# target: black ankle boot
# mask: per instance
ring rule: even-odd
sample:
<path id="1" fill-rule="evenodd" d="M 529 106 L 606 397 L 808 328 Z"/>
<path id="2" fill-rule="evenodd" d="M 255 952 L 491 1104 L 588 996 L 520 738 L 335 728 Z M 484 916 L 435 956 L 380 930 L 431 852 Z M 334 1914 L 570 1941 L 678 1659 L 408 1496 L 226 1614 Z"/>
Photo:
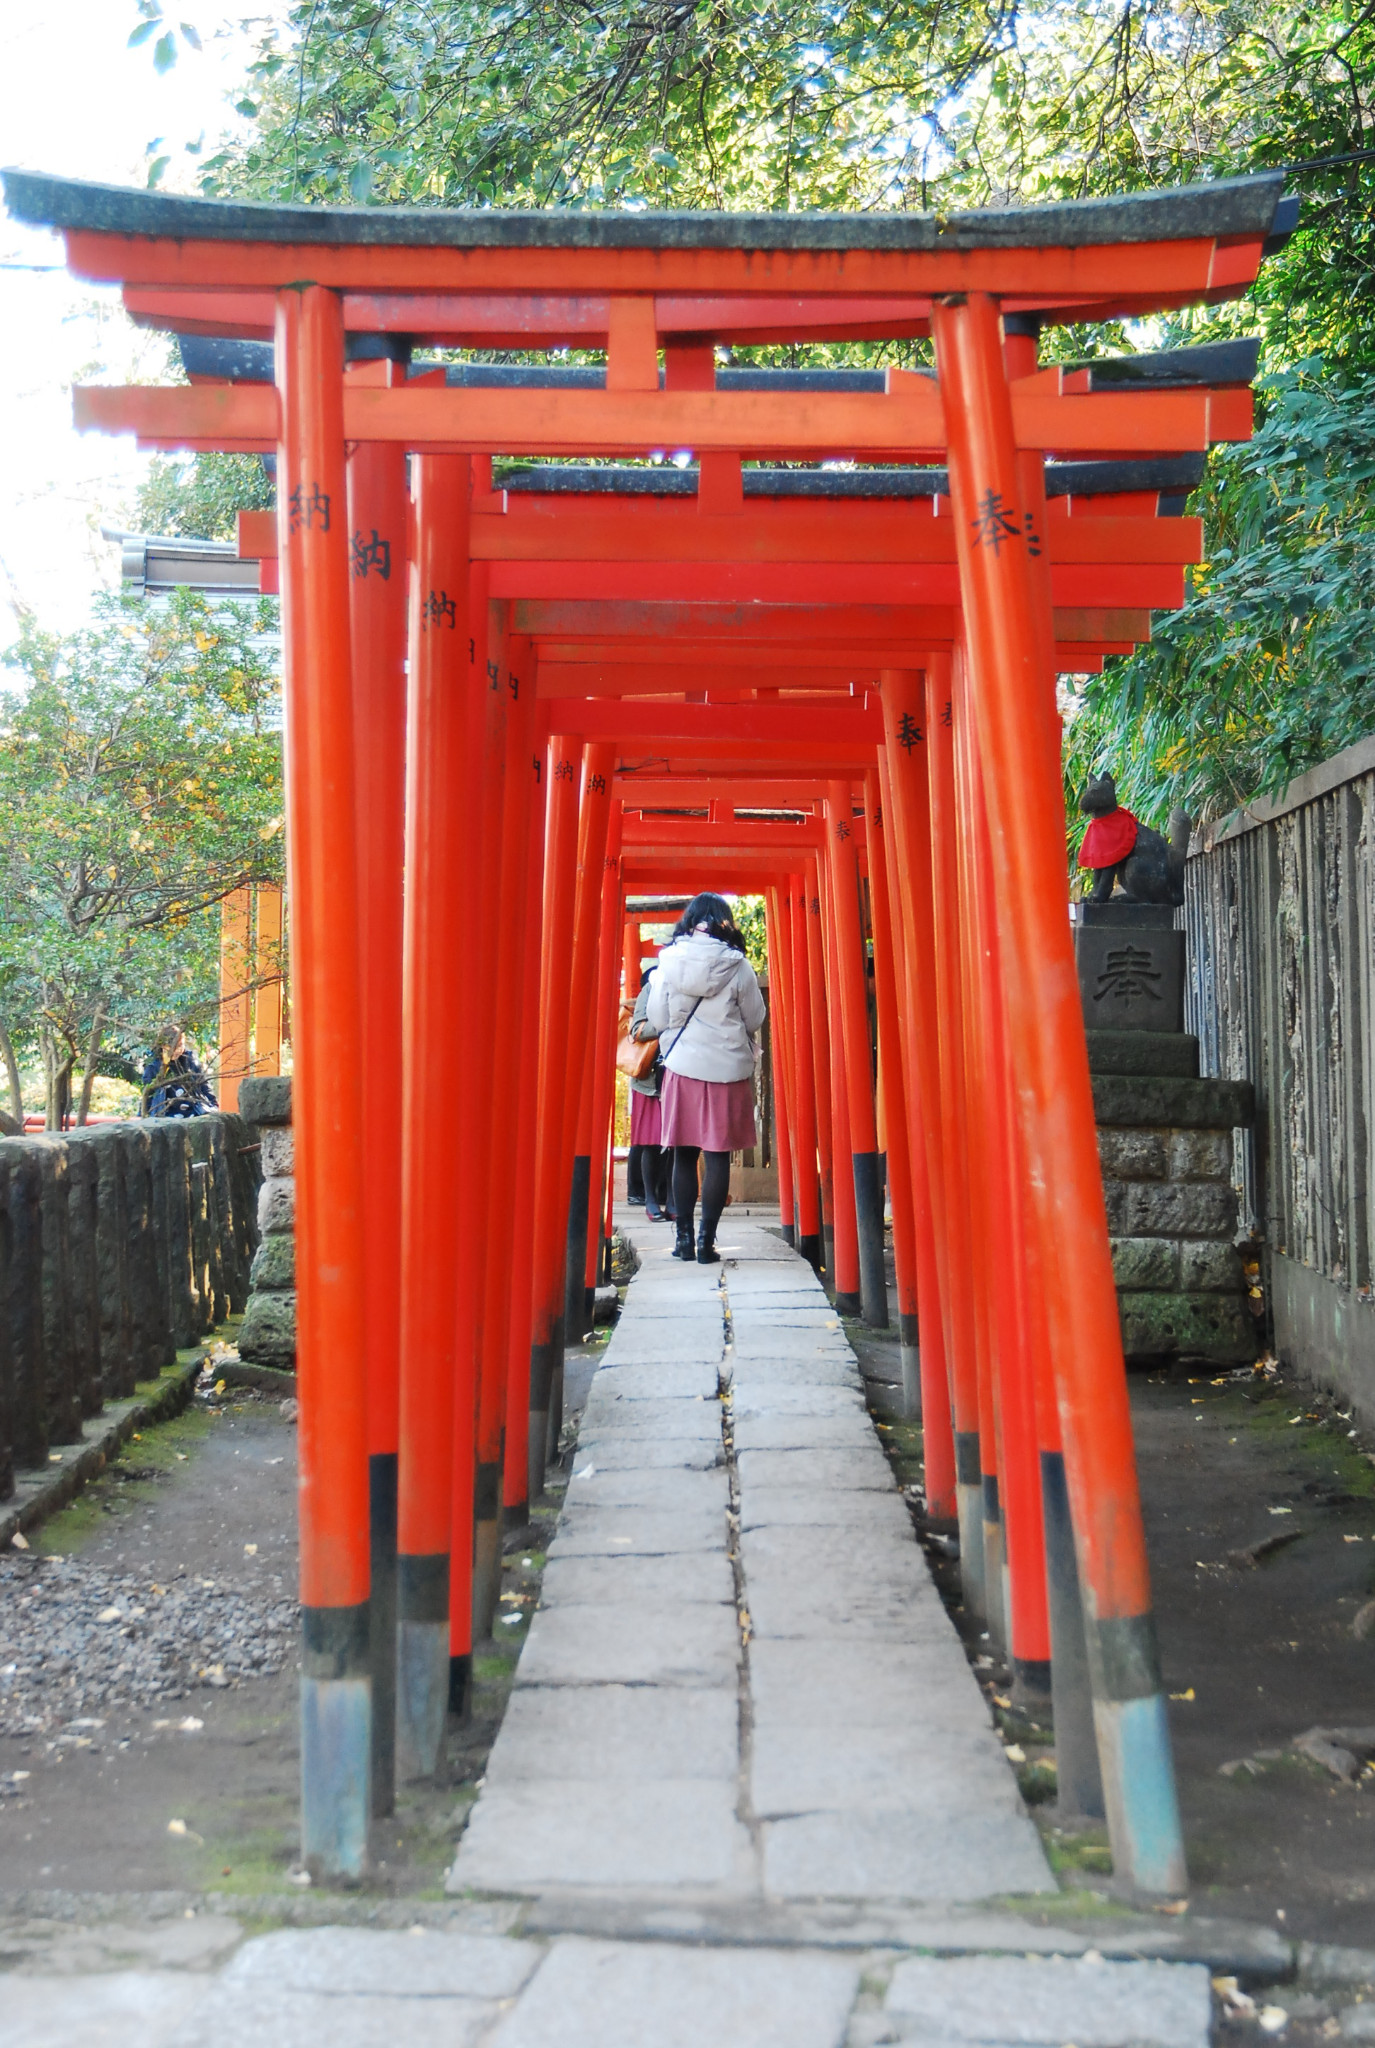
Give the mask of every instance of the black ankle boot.
<path id="1" fill-rule="evenodd" d="M 676 1225 L 676 1240 L 672 1256 L 686 1262 L 692 1262 L 695 1256 L 691 1224 L 678 1221 Z"/>
<path id="2" fill-rule="evenodd" d="M 696 1262 L 702 1264 L 720 1263 L 720 1257 L 714 1246 L 714 1228 L 709 1231 L 704 1225 L 698 1232 L 696 1251 Z"/>

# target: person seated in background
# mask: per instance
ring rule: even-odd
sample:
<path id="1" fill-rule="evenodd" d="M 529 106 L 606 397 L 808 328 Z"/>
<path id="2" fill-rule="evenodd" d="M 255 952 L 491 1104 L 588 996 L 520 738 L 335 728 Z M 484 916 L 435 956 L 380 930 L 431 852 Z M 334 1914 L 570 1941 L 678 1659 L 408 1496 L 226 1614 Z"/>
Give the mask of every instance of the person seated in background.
<path id="1" fill-rule="evenodd" d="M 141 1114 L 150 1118 L 200 1116 L 218 1107 L 217 1099 L 180 1026 L 170 1024 L 163 1027 L 142 1068 L 143 1088 Z"/>

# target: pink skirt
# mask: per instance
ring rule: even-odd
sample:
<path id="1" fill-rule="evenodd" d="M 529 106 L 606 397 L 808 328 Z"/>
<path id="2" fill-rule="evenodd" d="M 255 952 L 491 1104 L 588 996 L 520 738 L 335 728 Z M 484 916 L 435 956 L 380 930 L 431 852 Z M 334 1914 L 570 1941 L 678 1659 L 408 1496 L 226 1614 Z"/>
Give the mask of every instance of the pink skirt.
<path id="1" fill-rule="evenodd" d="M 730 1152 L 753 1147 L 757 1142 L 752 1079 L 747 1078 L 730 1082 L 708 1082 L 677 1075 L 669 1069 L 664 1076 L 662 1095 L 662 1144 L 692 1146 L 715 1152 Z"/>
<path id="2" fill-rule="evenodd" d="M 661 1142 L 662 1105 L 659 1095 L 652 1096 L 630 1089 L 630 1141 L 632 1145 L 660 1146 Z"/>

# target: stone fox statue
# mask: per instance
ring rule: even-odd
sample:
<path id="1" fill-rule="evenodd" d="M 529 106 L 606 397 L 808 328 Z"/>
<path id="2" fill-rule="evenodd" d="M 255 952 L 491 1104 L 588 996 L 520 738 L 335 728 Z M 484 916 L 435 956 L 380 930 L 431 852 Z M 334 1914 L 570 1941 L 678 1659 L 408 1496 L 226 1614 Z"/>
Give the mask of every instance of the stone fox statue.
<path id="1" fill-rule="evenodd" d="M 1191 823 L 1180 806 L 1171 811 L 1169 839 L 1143 824 L 1118 803 L 1114 779 L 1106 773 L 1089 781 L 1078 806 L 1091 820 L 1080 848 L 1079 865 L 1094 871 L 1091 901 L 1106 901 L 1119 883 L 1127 900 L 1142 903 L 1181 905 L 1184 899 L 1184 871 Z"/>

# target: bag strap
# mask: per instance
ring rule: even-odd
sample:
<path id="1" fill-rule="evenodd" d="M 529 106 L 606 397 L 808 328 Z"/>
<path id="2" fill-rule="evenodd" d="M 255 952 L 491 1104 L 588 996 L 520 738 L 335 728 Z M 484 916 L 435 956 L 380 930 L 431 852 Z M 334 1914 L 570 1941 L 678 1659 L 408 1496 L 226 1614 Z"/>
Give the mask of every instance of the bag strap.
<path id="1" fill-rule="evenodd" d="M 675 1049 L 682 1036 L 690 1024 L 704 998 L 699 997 L 694 1003 L 687 1017 L 679 1028 L 673 1041 L 670 1051 Z M 662 1043 L 661 1041 L 660 1059 L 663 1059 Z"/>

